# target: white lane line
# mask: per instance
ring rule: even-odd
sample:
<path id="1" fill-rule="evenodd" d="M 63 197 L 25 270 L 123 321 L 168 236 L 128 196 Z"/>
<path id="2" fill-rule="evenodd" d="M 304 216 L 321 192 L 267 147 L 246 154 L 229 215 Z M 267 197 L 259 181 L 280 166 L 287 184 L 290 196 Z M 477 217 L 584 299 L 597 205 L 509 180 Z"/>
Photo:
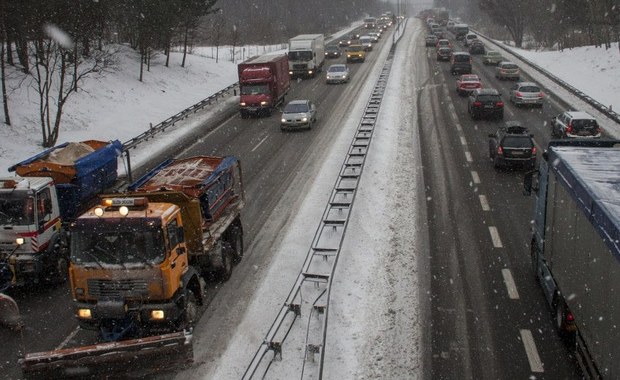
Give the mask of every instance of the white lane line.
<path id="1" fill-rule="evenodd" d="M 467 162 L 473 162 L 472 156 L 470 152 L 469 151 L 465 151 L 465 154 Z"/>
<path id="2" fill-rule="evenodd" d="M 502 270 L 502 274 L 507 288 L 508 294 L 510 299 L 519 299 L 519 295 L 517 290 L 516 285 L 510 270 L 506 268 Z"/>
<path id="3" fill-rule="evenodd" d="M 477 172 L 475 171 L 471 171 L 472 179 L 474 183 L 475 184 L 479 184 L 481 183 L 480 178 Z"/>
<path id="4" fill-rule="evenodd" d="M 486 196 L 484 195 L 479 195 L 479 198 L 481 205 L 483 211 L 489 211 L 491 210 Z"/>
<path id="5" fill-rule="evenodd" d="M 73 337 L 79 332 L 80 328 L 79 325 L 76 329 L 72 331 L 58 347 L 56 347 L 56 351 L 57 350 L 64 348 Z"/>
<path id="6" fill-rule="evenodd" d="M 456 122 L 458 123 L 455 123 L 457 131 L 461 132 L 462 131 L 462 127 L 461 127 L 460 123 Z"/>
<path id="7" fill-rule="evenodd" d="M 266 142 L 266 139 L 270 136 L 267 136 L 263 138 L 251 151 L 254 152 L 265 140 Z"/>
<path id="8" fill-rule="evenodd" d="M 492 241 L 495 248 L 503 248 L 503 247 L 497 228 L 493 226 L 489 226 L 489 231 L 491 235 Z"/>
<path id="9" fill-rule="evenodd" d="M 543 373 L 544 369 L 533 338 L 531 331 L 525 329 L 521 329 L 520 332 L 521 336 L 532 372 Z"/>
<path id="10" fill-rule="evenodd" d="M 461 136 L 460 139 L 462 145 L 467 145 L 467 142 L 465 137 L 463 136 Z"/>

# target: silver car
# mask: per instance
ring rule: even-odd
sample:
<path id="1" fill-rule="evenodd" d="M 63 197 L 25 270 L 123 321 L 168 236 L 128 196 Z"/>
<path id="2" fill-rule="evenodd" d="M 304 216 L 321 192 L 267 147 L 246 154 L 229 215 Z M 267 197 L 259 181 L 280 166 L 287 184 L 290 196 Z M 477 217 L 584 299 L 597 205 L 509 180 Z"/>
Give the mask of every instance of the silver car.
<path id="1" fill-rule="evenodd" d="M 317 113 L 316 108 L 313 102 L 309 100 L 293 100 L 286 105 L 282 113 L 281 120 L 281 130 L 304 127 L 310 130 L 317 119 Z"/>
<path id="2" fill-rule="evenodd" d="M 328 69 L 326 73 L 326 84 L 339 83 L 347 83 L 350 79 L 350 71 L 347 65 L 343 64 L 332 64 Z"/>
<path id="3" fill-rule="evenodd" d="M 510 101 L 518 106 L 526 105 L 530 105 L 539 107 L 543 107 L 543 101 L 544 95 L 540 87 L 536 83 L 532 82 L 518 82 L 511 88 L 510 95 Z"/>
<path id="4" fill-rule="evenodd" d="M 519 80 L 520 76 L 520 69 L 515 63 L 507 61 L 502 61 L 496 66 L 495 71 L 495 77 L 500 80 L 507 79 Z"/>

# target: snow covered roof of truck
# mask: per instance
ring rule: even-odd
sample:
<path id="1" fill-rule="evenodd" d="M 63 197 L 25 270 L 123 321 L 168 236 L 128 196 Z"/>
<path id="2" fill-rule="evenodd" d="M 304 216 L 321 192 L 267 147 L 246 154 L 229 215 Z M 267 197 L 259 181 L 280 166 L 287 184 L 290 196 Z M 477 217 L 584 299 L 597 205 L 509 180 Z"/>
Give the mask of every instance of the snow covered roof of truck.
<path id="1" fill-rule="evenodd" d="M 556 146 L 549 149 L 548 161 L 558 175 L 558 179 L 565 187 L 578 206 L 589 218 L 599 234 L 603 237 L 607 246 L 620 263 L 620 149 L 610 148 Z"/>

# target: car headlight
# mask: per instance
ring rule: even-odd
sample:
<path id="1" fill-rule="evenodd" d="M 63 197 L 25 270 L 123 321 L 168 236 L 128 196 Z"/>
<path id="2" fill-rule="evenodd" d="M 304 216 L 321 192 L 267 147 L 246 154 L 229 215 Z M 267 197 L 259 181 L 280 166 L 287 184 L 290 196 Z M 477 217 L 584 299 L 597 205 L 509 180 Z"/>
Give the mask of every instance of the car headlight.
<path id="1" fill-rule="evenodd" d="M 305 116 L 303 119 L 302 117 L 302 122 L 307 122 L 308 120 L 307 116 L 306 118 Z"/>
<path id="2" fill-rule="evenodd" d="M 281 120 L 282 123 L 285 123 L 286 121 L 285 117 L 284 119 L 283 117 Z"/>

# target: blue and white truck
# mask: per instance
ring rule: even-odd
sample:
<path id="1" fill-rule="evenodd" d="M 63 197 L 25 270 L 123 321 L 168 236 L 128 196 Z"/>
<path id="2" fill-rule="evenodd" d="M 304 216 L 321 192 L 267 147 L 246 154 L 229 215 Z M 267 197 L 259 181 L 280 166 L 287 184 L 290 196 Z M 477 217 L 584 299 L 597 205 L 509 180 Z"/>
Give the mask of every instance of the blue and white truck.
<path id="1" fill-rule="evenodd" d="M 531 242 L 531 257 L 533 269 L 553 312 L 555 327 L 568 345 L 574 350 L 584 378 L 595 379 L 601 378 L 614 379 L 620 378 L 620 167 L 620 141 L 608 140 L 604 141 L 552 141 L 544 154 L 537 172 L 538 181 L 533 181 L 533 172 L 527 174 L 524 183 L 524 194 L 529 195 L 533 189 L 537 192 Z"/>

